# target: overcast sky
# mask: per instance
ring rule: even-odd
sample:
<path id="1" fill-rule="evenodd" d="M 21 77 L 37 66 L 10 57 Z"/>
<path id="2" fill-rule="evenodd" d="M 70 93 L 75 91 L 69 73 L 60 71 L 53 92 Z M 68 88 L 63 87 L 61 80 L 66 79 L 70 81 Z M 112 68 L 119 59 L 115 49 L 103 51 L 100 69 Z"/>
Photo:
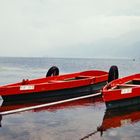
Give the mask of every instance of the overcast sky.
<path id="1" fill-rule="evenodd" d="M 0 56 L 25 56 L 30 57 L 34 56 L 45 57 L 99 57 L 103 58 L 118 57 L 126 57 L 131 58 L 136 57 L 140 58 L 139 54 L 140 50 L 140 0 L 0 0 Z"/>

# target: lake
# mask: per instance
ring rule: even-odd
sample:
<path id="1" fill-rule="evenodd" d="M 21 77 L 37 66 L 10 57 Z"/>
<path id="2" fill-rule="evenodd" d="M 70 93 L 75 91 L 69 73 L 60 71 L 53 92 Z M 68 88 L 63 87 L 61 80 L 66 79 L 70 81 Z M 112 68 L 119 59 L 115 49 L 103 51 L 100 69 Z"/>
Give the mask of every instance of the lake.
<path id="1" fill-rule="evenodd" d="M 140 106 L 134 106 L 130 108 L 126 108 L 125 110 L 119 110 L 107 111 L 104 103 L 101 97 L 97 97 L 95 98 L 90 98 L 63 104 L 53 106 L 49 107 L 44 107 L 7 115 L 1 116 L 0 140 L 78 140 L 82 139 L 89 140 L 93 139 L 100 140 L 140 140 Z M 22 79 L 31 79 L 35 78 L 44 77 L 51 66 L 56 65 L 59 69 L 61 74 L 81 71 L 93 69 L 102 70 L 108 71 L 111 65 L 117 65 L 119 69 L 119 73 L 120 77 L 140 72 L 140 60 L 124 59 L 105 59 L 83 58 L 20 58 L 0 57 L 0 85 L 16 82 L 22 81 Z M 9 106 L 3 109 L 13 108 L 17 106 Z M 32 106 L 35 104 L 27 104 L 27 106 Z M 22 104 L 18 106 L 24 106 Z"/>

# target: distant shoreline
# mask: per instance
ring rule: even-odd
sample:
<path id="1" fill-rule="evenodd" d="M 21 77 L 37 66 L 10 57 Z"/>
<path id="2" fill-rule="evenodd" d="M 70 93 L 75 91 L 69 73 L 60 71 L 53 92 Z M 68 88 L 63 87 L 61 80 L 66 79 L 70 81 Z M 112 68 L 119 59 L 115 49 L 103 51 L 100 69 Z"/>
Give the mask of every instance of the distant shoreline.
<path id="1" fill-rule="evenodd" d="M 96 57 L 95 58 L 93 57 L 45 57 L 41 56 L 43 57 L 39 56 L 31 56 L 33 57 L 25 56 L 20 56 L 22 57 L 18 56 L 0 56 L 0 58 L 18 58 L 29 59 L 30 58 L 35 59 L 39 58 L 44 59 L 42 58 L 55 59 L 98 59 L 111 60 L 111 59 L 114 60 L 131 60 L 135 61 L 140 59 L 140 58 L 125 58 L 119 57 L 121 58 L 117 57 L 117 58 L 114 57 L 110 58 L 112 57 L 104 58 L 98 57 L 100 58 Z"/>

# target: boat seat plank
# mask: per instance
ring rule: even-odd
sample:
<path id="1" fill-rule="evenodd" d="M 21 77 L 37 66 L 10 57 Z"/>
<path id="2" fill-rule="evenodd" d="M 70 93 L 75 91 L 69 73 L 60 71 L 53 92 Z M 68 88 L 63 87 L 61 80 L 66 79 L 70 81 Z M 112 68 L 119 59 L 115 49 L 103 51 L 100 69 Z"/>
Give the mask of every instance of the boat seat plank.
<path id="1" fill-rule="evenodd" d="M 129 88 L 134 87 L 140 87 L 140 85 L 130 84 L 117 84 L 117 89 Z"/>
<path id="2" fill-rule="evenodd" d="M 110 90 L 118 89 L 122 89 L 136 87 L 140 87 L 140 85 L 135 84 L 137 85 L 133 84 L 116 84 L 116 86 L 113 86 Z"/>
<path id="3" fill-rule="evenodd" d="M 86 76 L 80 75 L 75 77 L 64 79 L 64 81 L 79 80 L 82 79 L 91 78 L 91 76 Z"/>
<path id="4" fill-rule="evenodd" d="M 65 81 L 62 80 L 52 80 L 48 81 L 48 83 L 60 83 Z"/>

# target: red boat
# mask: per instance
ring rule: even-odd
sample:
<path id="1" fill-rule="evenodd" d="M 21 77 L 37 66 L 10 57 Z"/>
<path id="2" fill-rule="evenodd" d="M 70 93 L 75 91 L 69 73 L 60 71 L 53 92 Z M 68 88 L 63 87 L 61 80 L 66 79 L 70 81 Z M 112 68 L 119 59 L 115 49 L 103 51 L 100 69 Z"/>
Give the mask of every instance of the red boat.
<path id="1" fill-rule="evenodd" d="M 2 86 L 0 86 L 0 95 L 3 100 L 6 101 L 34 100 L 35 99 L 36 100 L 41 98 L 46 100 L 47 97 L 47 102 L 49 102 L 67 99 L 82 96 L 91 94 L 99 92 L 101 88 L 105 85 L 108 79 L 108 72 L 97 70 L 92 70 L 74 73 L 69 74 L 59 75 L 59 70 L 56 66 L 52 66 L 49 70 L 46 76 L 42 78 L 30 80 L 24 80 L 24 78 L 21 82 Z"/>
<path id="2" fill-rule="evenodd" d="M 105 100 L 106 106 L 108 109 L 113 108 L 122 107 L 126 106 L 140 103 L 140 74 L 136 74 L 132 75 L 122 78 L 114 80 L 105 86 L 102 91 L 104 102 Z"/>

